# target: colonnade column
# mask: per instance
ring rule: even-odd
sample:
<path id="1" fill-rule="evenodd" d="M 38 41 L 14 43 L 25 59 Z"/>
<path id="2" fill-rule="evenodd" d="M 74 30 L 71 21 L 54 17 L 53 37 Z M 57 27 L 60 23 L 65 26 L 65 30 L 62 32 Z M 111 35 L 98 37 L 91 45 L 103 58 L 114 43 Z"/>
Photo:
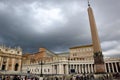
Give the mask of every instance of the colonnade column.
<path id="1" fill-rule="evenodd" d="M 69 74 L 71 71 L 71 64 L 69 64 Z"/>
<path id="2" fill-rule="evenodd" d="M 72 68 L 75 69 L 74 65 L 74 63 Z"/>
<path id="3" fill-rule="evenodd" d="M 120 62 L 117 63 L 119 64 L 118 69 L 120 68 Z M 117 71 L 120 72 L 120 70 Z"/>
<path id="4" fill-rule="evenodd" d="M 118 69 L 116 61 L 115 64 L 116 70 L 118 73 Z"/>
<path id="5" fill-rule="evenodd" d="M 78 63 L 77 66 L 77 73 L 80 73 L 80 67 Z"/>
<path id="6" fill-rule="evenodd" d="M 79 73 L 81 73 L 81 67 L 79 63 Z"/>
<path id="7" fill-rule="evenodd" d="M 91 64 L 89 64 L 90 73 L 92 73 L 91 70 L 92 72 L 91 68 Z"/>
<path id="8" fill-rule="evenodd" d="M 82 64 L 80 64 L 80 69 L 82 74 Z"/>
<path id="9" fill-rule="evenodd" d="M 110 73 L 111 72 L 110 69 L 110 64 L 108 62 L 108 72 Z"/>
<path id="10" fill-rule="evenodd" d="M 105 66 L 105 72 L 107 72 L 107 70 L 106 63 L 104 64 Z"/>
<path id="11" fill-rule="evenodd" d="M 90 64 L 88 64 L 88 73 L 90 73 Z"/>
<path id="12" fill-rule="evenodd" d="M 74 63 L 74 67 L 76 73 L 76 65 Z"/>
<path id="13" fill-rule="evenodd" d="M 113 74 L 115 72 L 114 69 L 113 63 L 111 63 L 112 67 Z"/>
<path id="14" fill-rule="evenodd" d="M 92 65 L 91 63 L 91 70 L 93 74 L 94 72 L 93 63 Z"/>
<path id="15" fill-rule="evenodd" d="M 58 64 L 59 69 L 57 69 L 57 73 L 60 74 L 64 73 L 65 71 L 64 69 L 64 65 L 62 64 Z"/>
<path id="16" fill-rule="evenodd" d="M 53 75 L 53 65 L 51 65 L 51 72 Z"/>
<path id="17" fill-rule="evenodd" d="M 85 63 L 85 73 L 87 73 L 87 65 Z"/>
<path id="18" fill-rule="evenodd" d="M 69 74 L 69 64 L 66 64 L 65 69 L 66 67 L 66 74 Z"/>
<path id="19" fill-rule="evenodd" d="M 82 64 L 82 73 L 84 73 L 84 70 L 83 65 L 85 64 Z"/>

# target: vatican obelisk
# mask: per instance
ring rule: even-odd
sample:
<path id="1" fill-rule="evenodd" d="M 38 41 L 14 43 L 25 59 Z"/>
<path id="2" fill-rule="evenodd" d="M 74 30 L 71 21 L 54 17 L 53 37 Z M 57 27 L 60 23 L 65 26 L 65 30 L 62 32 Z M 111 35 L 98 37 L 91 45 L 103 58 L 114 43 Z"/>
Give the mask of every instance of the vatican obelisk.
<path id="1" fill-rule="evenodd" d="M 91 30 L 92 40 L 93 47 L 94 57 L 94 69 L 96 74 L 98 74 L 105 73 L 105 69 L 103 56 L 102 51 L 100 44 L 99 36 L 98 35 L 97 28 L 94 16 L 93 11 L 90 5 L 89 0 L 88 2 L 88 13 L 90 26 Z"/>

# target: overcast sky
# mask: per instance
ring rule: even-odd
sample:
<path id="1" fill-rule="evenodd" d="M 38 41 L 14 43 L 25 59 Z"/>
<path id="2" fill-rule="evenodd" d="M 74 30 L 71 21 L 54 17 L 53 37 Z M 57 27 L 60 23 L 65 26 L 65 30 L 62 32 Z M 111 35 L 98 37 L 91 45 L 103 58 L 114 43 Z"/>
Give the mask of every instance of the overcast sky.
<path id="1" fill-rule="evenodd" d="M 14 46 L 19 46 L 23 48 L 24 53 L 29 52 L 37 52 L 39 47 L 44 47 L 54 52 L 64 52 L 69 51 L 70 46 L 71 47 L 91 44 L 91 36 L 87 10 L 88 6 L 87 5 L 87 0 L 0 0 L 0 44 L 4 44 L 7 46 L 16 47 Z M 91 0 L 90 2 L 93 9 L 99 34 L 103 53 L 106 56 L 118 55 L 120 56 L 120 6 L 120 0 Z"/>

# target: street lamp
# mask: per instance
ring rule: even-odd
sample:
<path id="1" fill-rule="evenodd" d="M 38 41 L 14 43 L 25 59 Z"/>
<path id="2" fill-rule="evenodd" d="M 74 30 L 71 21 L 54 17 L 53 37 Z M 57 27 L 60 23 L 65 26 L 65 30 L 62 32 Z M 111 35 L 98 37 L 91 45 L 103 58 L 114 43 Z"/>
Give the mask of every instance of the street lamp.
<path id="1" fill-rule="evenodd" d="M 30 73 L 30 71 L 28 67 L 27 68 L 27 79 L 29 77 Z"/>
<path id="2" fill-rule="evenodd" d="M 41 66 L 41 70 L 40 77 L 43 77 L 42 68 L 43 63 L 41 59 L 41 62 L 39 63 Z"/>

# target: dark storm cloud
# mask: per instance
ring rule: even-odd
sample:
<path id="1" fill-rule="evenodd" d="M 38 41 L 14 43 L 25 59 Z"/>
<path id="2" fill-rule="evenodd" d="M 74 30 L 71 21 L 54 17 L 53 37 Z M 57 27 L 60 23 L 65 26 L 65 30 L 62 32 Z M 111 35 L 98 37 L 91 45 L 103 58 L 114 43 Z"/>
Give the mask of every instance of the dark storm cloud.
<path id="1" fill-rule="evenodd" d="M 83 0 L 1 0 L 0 3 L 0 44 L 5 44 L 5 45 L 14 47 L 16 46 L 20 46 L 22 47 L 24 52 L 35 52 L 40 47 L 45 47 L 52 51 L 59 52 L 68 51 L 70 47 L 82 45 L 87 44 L 91 44 L 91 37 L 88 18 L 87 9 L 87 1 Z M 114 47 L 114 51 L 118 51 L 118 49 L 120 42 L 120 38 L 118 37 L 120 33 L 119 30 L 119 26 L 120 22 L 119 15 L 120 11 L 116 8 L 120 7 L 118 3 L 120 2 L 120 1 L 109 0 L 109 3 L 108 0 L 95 0 L 92 2 L 91 0 L 91 5 L 92 5 L 95 16 L 102 45 L 102 47 L 105 53 L 110 50 Z M 115 45 L 111 45 L 112 42 Z M 113 7 L 113 4 L 117 4 L 115 5 Z"/>

